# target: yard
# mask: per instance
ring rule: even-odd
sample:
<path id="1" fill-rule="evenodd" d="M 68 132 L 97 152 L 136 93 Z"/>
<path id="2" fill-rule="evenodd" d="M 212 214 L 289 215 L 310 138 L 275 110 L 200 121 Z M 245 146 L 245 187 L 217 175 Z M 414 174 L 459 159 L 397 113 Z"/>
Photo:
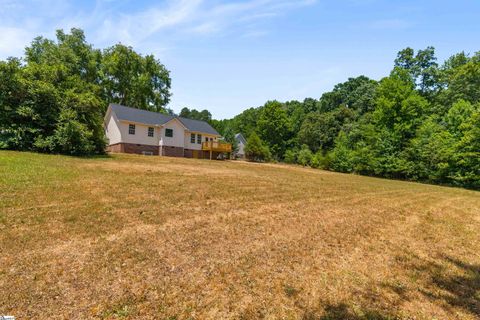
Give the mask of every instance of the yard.
<path id="1" fill-rule="evenodd" d="M 480 193 L 474 191 L 334 173 L 283 165 L 123 155 L 93 158 L 83 158 L 0 151 L 0 315 L 13 315 L 20 319 L 360 319 L 479 319 L 480 312 Z"/>

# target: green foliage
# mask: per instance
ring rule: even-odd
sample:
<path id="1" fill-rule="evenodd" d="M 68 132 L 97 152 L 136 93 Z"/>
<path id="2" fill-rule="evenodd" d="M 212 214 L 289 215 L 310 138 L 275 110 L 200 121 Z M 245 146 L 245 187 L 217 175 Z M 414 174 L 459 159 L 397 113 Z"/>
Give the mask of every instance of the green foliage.
<path id="1" fill-rule="evenodd" d="M 195 109 L 190 109 L 186 107 L 185 107 L 183 108 L 182 108 L 180 113 L 179 116 L 191 119 L 199 120 L 209 122 L 212 120 L 212 116 L 210 112 L 209 111 L 205 109 L 201 111 L 199 111 Z"/>
<path id="2" fill-rule="evenodd" d="M 302 145 L 302 147 L 298 154 L 297 160 L 298 164 L 303 165 L 301 166 L 306 166 L 310 165 L 313 157 L 313 154 L 307 145 Z"/>
<path id="3" fill-rule="evenodd" d="M 107 102 L 113 102 L 148 110 L 160 112 L 166 112 L 165 105 L 170 101 L 170 89 L 171 83 L 169 72 L 162 63 L 152 55 L 143 56 L 137 53 L 130 47 L 125 46 L 121 44 L 118 44 L 103 51 L 101 70 L 103 76 L 101 80 Z"/>
<path id="4" fill-rule="evenodd" d="M 347 136 L 345 132 L 341 131 L 337 139 L 335 144 L 335 148 L 328 154 L 331 159 L 330 168 L 336 171 L 345 172 L 352 172 L 353 162 L 353 158 L 352 151 L 349 145 L 349 141 Z"/>
<path id="5" fill-rule="evenodd" d="M 433 47 L 422 50 L 404 49 L 398 53 L 392 73 L 378 82 L 361 75 L 336 85 L 332 91 L 324 93 L 320 99 L 308 98 L 302 101 L 271 101 L 257 108 L 249 108 L 232 119 L 214 120 L 209 111 L 183 108 L 179 116 L 207 121 L 236 148 L 235 133 L 242 132 L 248 139 L 245 151 L 248 159 L 254 161 L 283 160 L 287 162 L 338 171 L 480 188 L 480 52 L 470 56 L 462 52 L 451 57 L 439 67 Z M 172 113 L 165 106 L 170 98 L 170 79 L 168 70 L 152 56 L 142 56 L 131 48 L 119 44 L 102 51 L 95 49 L 85 41 L 83 31 L 73 28 L 69 34 L 59 30 L 55 41 L 37 37 L 25 51 L 25 58 L 0 61 L 0 148 L 54 152 L 79 155 L 104 152 L 103 116 L 108 102 L 116 102 L 144 109 Z"/>
<path id="6" fill-rule="evenodd" d="M 283 158 L 285 162 L 305 165 L 337 171 L 448 184 L 476 188 L 480 188 L 479 108 L 480 104 L 480 52 L 471 57 L 463 53 L 452 56 L 439 68 L 432 47 L 417 51 L 408 48 L 399 52 L 393 70 L 389 76 L 377 82 L 361 76 L 336 85 L 331 92 L 324 93 L 319 100 L 308 98 L 303 101 L 270 102 L 256 109 L 249 109 L 228 122 L 235 128 L 248 128 L 249 132 L 257 130 L 278 159 Z"/>
<path id="7" fill-rule="evenodd" d="M 292 164 L 296 163 L 297 159 L 297 153 L 295 150 L 289 149 L 285 151 L 284 158 L 284 162 L 287 163 Z"/>
<path id="8" fill-rule="evenodd" d="M 316 168 L 325 169 L 329 169 L 331 164 L 331 160 L 329 155 L 328 153 L 325 155 L 320 151 L 313 155 L 311 162 L 311 167 Z"/>
<path id="9" fill-rule="evenodd" d="M 83 30 L 73 28 L 69 34 L 58 29 L 55 41 L 37 36 L 25 50 L 25 60 L 11 59 L 0 61 L 0 148 L 62 153 L 76 155 L 103 153 L 106 145 L 103 128 L 103 117 L 108 102 L 116 102 L 140 108 L 158 111 L 166 111 L 164 107 L 169 99 L 170 78 L 168 72 L 162 64 L 152 56 L 141 56 L 129 47 L 117 45 L 103 51 L 94 48 L 86 42 Z"/>
<path id="10" fill-rule="evenodd" d="M 235 133 L 231 127 L 227 127 L 224 131 L 223 138 L 225 141 L 231 144 L 232 144 L 232 153 L 235 154 L 238 150 L 238 143 L 235 137 Z"/>
<path id="11" fill-rule="evenodd" d="M 245 147 L 245 154 L 247 159 L 251 161 L 263 162 L 264 161 L 271 161 L 271 154 L 269 149 L 254 131 L 247 140 L 247 143 Z"/>
<path id="12" fill-rule="evenodd" d="M 276 101 L 266 102 L 260 113 L 257 125 L 258 131 L 261 137 L 268 145 L 273 154 L 276 159 L 281 159 L 285 151 L 286 145 L 286 140 L 288 140 L 290 133 L 289 123 L 286 111 L 283 105 Z"/>

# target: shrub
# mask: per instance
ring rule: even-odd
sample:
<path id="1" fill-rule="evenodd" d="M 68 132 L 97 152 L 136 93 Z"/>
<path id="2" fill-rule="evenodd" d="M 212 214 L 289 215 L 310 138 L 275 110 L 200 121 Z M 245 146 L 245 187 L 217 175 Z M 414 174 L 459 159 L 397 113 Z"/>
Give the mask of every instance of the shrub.
<path id="1" fill-rule="evenodd" d="M 256 161 L 260 162 L 265 161 L 271 161 L 271 154 L 269 149 L 258 136 L 254 131 L 250 136 L 245 147 L 245 154 L 247 159 L 251 161 Z"/>
<path id="2" fill-rule="evenodd" d="M 286 151 L 284 155 L 284 159 L 285 163 L 287 163 L 291 164 L 296 163 L 297 157 L 297 152 L 294 150 L 290 149 Z"/>
<path id="3" fill-rule="evenodd" d="M 302 165 L 305 166 L 310 165 L 312 160 L 313 155 L 311 151 L 307 145 L 303 145 L 301 149 L 298 154 L 297 162 Z"/>

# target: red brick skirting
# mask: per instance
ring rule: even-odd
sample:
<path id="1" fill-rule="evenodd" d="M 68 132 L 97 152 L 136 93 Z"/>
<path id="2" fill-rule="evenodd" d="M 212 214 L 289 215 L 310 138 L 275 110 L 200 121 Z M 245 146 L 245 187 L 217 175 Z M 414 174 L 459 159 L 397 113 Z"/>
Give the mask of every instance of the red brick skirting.
<path id="1" fill-rule="evenodd" d="M 111 145 L 107 147 L 107 152 L 120 153 L 146 154 L 159 155 L 159 147 L 157 146 L 139 144 L 123 143 L 119 143 L 117 144 Z"/>
<path id="2" fill-rule="evenodd" d="M 163 156 L 180 157 L 184 157 L 184 148 L 180 147 L 168 146 L 163 146 L 162 149 L 163 150 L 162 154 Z"/>
<path id="3" fill-rule="evenodd" d="M 107 152 L 118 153 L 148 154 L 159 155 L 160 150 L 159 146 L 146 145 L 142 144 L 121 143 L 117 143 L 107 147 Z M 208 151 L 185 149 L 180 147 L 166 146 L 162 146 L 162 156 L 179 157 L 195 158 L 204 159 L 210 159 L 210 152 Z M 216 159 L 220 153 L 214 151 L 212 154 L 212 159 Z"/>

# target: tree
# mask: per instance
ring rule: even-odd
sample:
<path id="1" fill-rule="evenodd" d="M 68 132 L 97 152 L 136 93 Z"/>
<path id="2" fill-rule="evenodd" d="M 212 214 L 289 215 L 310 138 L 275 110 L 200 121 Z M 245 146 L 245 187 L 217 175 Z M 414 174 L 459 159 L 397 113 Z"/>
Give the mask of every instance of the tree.
<path id="1" fill-rule="evenodd" d="M 307 145 L 302 145 L 302 147 L 298 154 L 297 161 L 300 165 L 305 166 L 306 166 L 310 165 L 313 157 L 313 155 L 311 151 Z"/>
<path id="2" fill-rule="evenodd" d="M 82 154 L 103 153 L 105 149 L 105 140 L 103 128 L 103 117 L 108 102 L 119 102 L 142 108 L 157 110 L 168 102 L 170 81 L 167 70 L 152 56 L 141 57 L 130 48 L 118 45 L 104 51 L 105 55 L 87 43 L 82 30 L 73 28 L 68 34 L 61 30 L 56 31 L 56 40 L 51 40 L 40 37 L 35 38 L 25 50 L 24 64 L 20 58 L 0 62 L 0 148 L 64 153 L 78 155 Z"/>
<path id="3" fill-rule="evenodd" d="M 349 142 L 347 136 L 342 130 L 339 134 L 338 138 L 335 143 L 335 147 L 329 154 L 330 159 L 331 157 L 331 162 L 330 166 L 333 170 L 343 172 L 353 172 L 353 163 L 352 158 L 353 160 L 352 150 L 350 146 L 349 147 Z"/>
<path id="4" fill-rule="evenodd" d="M 404 145 L 408 139 L 414 135 L 415 131 L 422 122 L 423 117 L 428 114 L 429 105 L 427 100 L 419 95 L 414 89 L 414 85 L 403 70 L 396 68 L 389 77 L 382 79 L 377 89 L 376 108 L 373 114 L 374 120 L 378 125 L 394 132 L 399 138 L 399 144 Z"/>
<path id="5" fill-rule="evenodd" d="M 98 96 L 101 91 L 98 81 L 98 73 L 96 69 L 99 54 L 86 42 L 82 30 L 72 29 L 71 34 L 65 34 L 62 30 L 57 31 L 57 42 L 37 37 L 26 50 L 26 64 L 22 65 L 18 59 L 0 63 L 1 90 L 0 109 L 0 147 L 19 150 L 31 150 L 51 152 L 64 152 L 67 148 L 77 151 L 67 153 L 73 154 L 100 153 L 104 152 L 105 142 L 102 122 L 104 103 Z M 57 137 L 65 137 L 68 132 L 80 135 L 80 139 L 61 139 Z M 69 117 L 65 113 L 68 108 L 73 116 Z"/>
<path id="6" fill-rule="evenodd" d="M 263 142 L 257 134 L 253 132 L 248 139 L 245 148 L 245 154 L 247 159 L 251 161 L 269 161 L 271 157 L 270 151 L 267 146 L 265 146 Z"/>
<path id="7" fill-rule="evenodd" d="M 103 56 L 101 69 L 103 76 L 101 81 L 106 101 L 158 112 L 166 112 L 165 106 L 167 105 L 170 99 L 170 91 L 171 81 L 169 72 L 162 63 L 152 55 L 143 56 L 137 53 L 130 47 L 120 44 L 118 44 L 103 51 Z"/>
<path id="8" fill-rule="evenodd" d="M 435 49 L 432 47 L 427 47 L 426 49 L 418 51 L 416 55 L 414 50 L 410 48 L 407 48 L 399 52 L 395 61 L 395 67 L 403 69 L 407 71 L 416 85 L 419 89 L 422 95 L 426 95 L 431 94 L 438 89 L 439 83 L 439 73 L 438 66 L 435 55 Z"/>
<path id="9" fill-rule="evenodd" d="M 238 151 L 238 143 L 235 137 L 235 134 L 232 128 L 231 127 L 227 127 L 224 131 L 223 138 L 224 140 L 232 145 L 232 154 L 235 155 Z"/>
<path id="10" fill-rule="evenodd" d="M 267 143 L 276 159 L 281 159 L 285 151 L 286 144 L 286 140 L 288 140 L 290 133 L 289 123 L 286 112 L 283 105 L 276 101 L 269 101 L 265 105 L 261 110 L 257 125 L 259 133 L 262 139 Z"/>
<path id="11" fill-rule="evenodd" d="M 248 137 L 257 130 L 257 122 L 259 117 L 260 109 L 250 108 L 245 110 L 241 113 L 233 118 L 231 121 L 231 126 L 236 133 L 240 132 Z"/>
<path id="12" fill-rule="evenodd" d="M 297 159 L 297 153 L 295 150 L 289 149 L 285 151 L 284 158 L 285 163 L 293 164 L 296 163 Z"/>
<path id="13" fill-rule="evenodd" d="M 349 108 L 356 111 L 360 114 L 373 110 L 374 106 L 374 98 L 377 82 L 364 76 L 360 76 L 355 78 L 349 78 L 346 82 L 335 85 L 333 91 L 324 93 L 320 99 L 318 111 L 322 113 L 332 111 L 342 106 Z"/>
<path id="14" fill-rule="evenodd" d="M 179 116 L 182 117 L 209 122 L 212 120 L 212 116 L 210 112 L 209 111 L 205 109 L 201 111 L 199 111 L 195 109 L 190 109 L 186 107 L 182 108 L 180 113 Z"/>

